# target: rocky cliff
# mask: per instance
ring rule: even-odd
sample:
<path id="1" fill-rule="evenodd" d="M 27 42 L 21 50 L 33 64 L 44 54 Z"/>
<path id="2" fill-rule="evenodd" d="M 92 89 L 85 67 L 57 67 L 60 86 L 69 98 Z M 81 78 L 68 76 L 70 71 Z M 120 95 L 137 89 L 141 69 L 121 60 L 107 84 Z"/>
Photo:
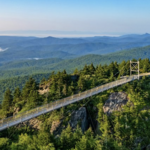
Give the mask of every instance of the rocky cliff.
<path id="1" fill-rule="evenodd" d="M 114 92 L 116 93 L 111 93 L 108 99 L 108 101 L 107 99 L 103 107 L 104 114 L 105 112 L 108 116 L 109 115 L 114 111 L 120 111 L 122 110 L 122 106 L 126 105 L 128 101 L 128 97 L 126 93 L 124 92 Z"/>
<path id="2" fill-rule="evenodd" d="M 73 130 L 74 129 L 75 129 L 79 123 L 79 125 L 80 125 L 83 132 L 87 130 L 88 124 L 87 116 L 87 112 L 85 107 L 82 107 L 80 108 L 72 114 L 71 118 L 69 122 L 69 123 Z"/>
<path id="3" fill-rule="evenodd" d="M 73 131 L 74 130 L 75 130 L 78 124 L 81 128 L 82 129 L 82 133 L 83 132 L 87 130 L 88 126 L 87 112 L 85 107 L 82 107 L 78 109 L 79 110 L 74 111 L 70 117 L 70 120 L 68 121 L 68 125 L 69 123 Z M 62 130 L 66 128 L 66 125 L 65 128 L 62 124 L 63 120 L 56 120 L 58 121 L 53 121 L 52 124 L 50 131 L 53 135 L 57 135 L 61 133 Z"/>

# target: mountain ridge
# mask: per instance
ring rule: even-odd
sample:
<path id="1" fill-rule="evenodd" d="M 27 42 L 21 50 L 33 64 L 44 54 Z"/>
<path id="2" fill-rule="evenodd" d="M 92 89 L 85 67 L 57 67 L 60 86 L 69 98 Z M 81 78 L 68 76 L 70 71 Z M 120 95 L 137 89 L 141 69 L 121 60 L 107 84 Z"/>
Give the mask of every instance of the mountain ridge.
<path id="1" fill-rule="evenodd" d="M 0 54 L 0 63 L 16 60 L 26 59 L 31 58 L 56 58 L 57 56 L 58 51 L 60 51 L 58 57 L 64 59 L 73 58 L 89 54 L 99 54 L 97 55 L 107 54 L 118 51 L 121 51 L 125 49 L 131 49 L 136 47 L 140 47 L 150 45 L 150 34 L 144 34 L 142 35 L 129 35 L 117 37 L 97 37 L 75 38 L 63 38 L 47 37 L 43 38 L 29 37 L 5 37 L 5 38 L 0 36 L 0 46 L 2 49 L 9 48 L 5 51 L 1 51 Z"/>

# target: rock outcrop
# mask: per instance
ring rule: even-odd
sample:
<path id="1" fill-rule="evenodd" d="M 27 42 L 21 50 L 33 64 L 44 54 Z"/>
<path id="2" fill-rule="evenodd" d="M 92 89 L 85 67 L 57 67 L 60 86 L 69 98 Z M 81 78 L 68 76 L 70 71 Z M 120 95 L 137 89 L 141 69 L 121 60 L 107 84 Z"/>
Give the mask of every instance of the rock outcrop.
<path id="1" fill-rule="evenodd" d="M 86 108 L 84 107 L 80 107 L 82 108 L 78 108 L 80 109 L 76 111 L 71 115 L 71 118 L 69 122 L 69 123 L 73 130 L 77 127 L 78 124 L 81 126 L 82 132 L 86 131 L 88 126 L 87 115 Z"/>
<path id="2" fill-rule="evenodd" d="M 150 143 L 146 148 L 146 150 L 150 150 Z"/>
<path id="3" fill-rule="evenodd" d="M 38 118 L 35 118 L 31 119 L 20 124 L 18 125 L 21 127 L 25 126 L 29 126 L 30 128 L 39 130 L 40 128 L 40 126 L 42 122 L 37 119 Z"/>
<path id="4" fill-rule="evenodd" d="M 14 109 L 13 116 L 17 114 L 19 114 L 17 113 L 21 110 L 20 109 L 19 107 L 15 107 Z"/>
<path id="5" fill-rule="evenodd" d="M 62 120 L 57 120 L 53 121 L 51 126 L 50 133 L 54 135 L 59 135 L 61 132 L 63 128 L 62 125 Z"/>
<path id="6" fill-rule="evenodd" d="M 46 83 L 48 84 L 42 85 L 39 86 L 39 91 L 38 89 L 39 94 L 43 95 L 44 94 L 48 92 L 49 92 L 50 83 Z"/>
<path id="7" fill-rule="evenodd" d="M 126 105 L 127 101 L 128 103 L 128 98 L 126 93 L 124 92 L 114 92 L 116 93 L 111 93 L 108 99 L 105 103 L 103 107 L 104 114 L 105 112 L 108 116 L 109 115 L 114 111 L 118 111 L 122 110 L 122 106 Z"/>
<path id="8" fill-rule="evenodd" d="M 74 130 L 75 130 L 78 124 L 81 127 L 82 131 L 83 132 L 87 130 L 88 126 L 87 112 L 85 107 L 82 107 L 78 109 L 79 110 L 74 111 L 70 117 L 70 119 L 68 123 L 69 123 L 73 131 Z M 51 134 L 55 135 L 56 136 L 62 133 L 60 132 L 67 127 L 68 124 L 66 124 L 66 126 L 63 126 L 63 119 L 61 120 L 56 120 L 52 122 L 51 128 L 50 130 Z"/>

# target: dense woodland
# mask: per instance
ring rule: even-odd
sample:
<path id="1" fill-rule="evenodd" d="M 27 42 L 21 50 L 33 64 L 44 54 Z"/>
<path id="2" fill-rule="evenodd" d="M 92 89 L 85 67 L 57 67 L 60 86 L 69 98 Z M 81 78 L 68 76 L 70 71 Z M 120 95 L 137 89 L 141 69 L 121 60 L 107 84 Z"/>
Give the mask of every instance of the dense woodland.
<path id="1" fill-rule="evenodd" d="M 121 64 L 122 60 L 128 61 L 126 60 L 131 60 L 134 58 L 136 59 L 143 58 L 141 59 L 150 58 L 150 46 L 144 46 L 146 47 L 141 47 L 123 50 L 121 51 L 111 53 L 104 55 L 90 54 L 82 56 L 79 57 L 77 54 L 76 58 L 64 59 L 63 57 L 61 58 L 57 56 L 56 58 L 43 58 L 36 60 L 29 59 L 21 60 L 17 60 L 9 62 L 4 63 L 0 63 L 0 80 L 5 79 L 7 79 L 18 76 L 25 76 L 33 74 L 46 73 L 48 73 L 52 71 L 62 71 L 65 69 L 68 73 L 72 73 L 77 67 L 80 71 L 84 66 L 85 64 L 89 65 L 89 64 L 93 63 L 95 66 L 100 64 L 104 65 L 105 64 L 109 65 L 112 61 L 115 61 Z M 130 54 L 129 52 L 130 50 Z"/>
<path id="2" fill-rule="evenodd" d="M 149 116 L 150 110 L 150 81 L 149 77 L 144 77 L 140 80 L 131 82 L 116 88 L 111 89 L 107 91 L 74 104 L 69 105 L 58 110 L 39 116 L 38 118 L 42 123 L 40 130 L 33 129 L 28 126 L 22 127 L 12 127 L 0 132 L 0 149 L 25 150 L 37 150 L 35 149 L 44 150 L 103 150 L 108 149 L 125 150 L 129 150 L 133 149 L 138 150 L 145 147 L 150 144 L 150 132 L 148 132 L 150 127 L 150 120 Z M 73 74 L 67 74 L 65 70 L 57 73 L 52 72 L 48 78 L 48 79 L 43 78 L 40 82 L 40 85 L 50 84 L 49 91 L 43 95 L 38 94 L 39 84 L 31 76 L 22 89 L 18 87 L 13 91 L 8 88 L 5 92 L 3 101 L 0 107 L 0 119 L 13 115 L 16 108 L 20 111 L 16 113 L 24 112 L 31 109 L 44 104 L 49 103 L 58 99 L 72 95 L 81 92 L 99 85 L 113 81 L 118 79 L 122 76 L 129 75 L 129 61 L 122 61 L 120 64 L 113 62 L 108 65 L 103 65 L 94 66 L 93 64 L 84 66 L 82 70 L 75 69 Z M 68 122 L 70 113 L 82 106 L 86 103 L 85 107 L 90 114 L 92 118 L 96 118 L 99 123 L 99 128 L 96 132 L 92 124 L 88 130 L 83 133 L 80 127 L 80 122 L 77 128 L 73 132 Z M 114 92 L 123 91 L 127 93 L 131 103 L 127 103 L 123 108 L 123 110 L 114 112 L 109 116 L 103 112 L 103 106 L 110 93 Z M 58 120 L 63 118 L 63 126 L 65 127 L 57 137 L 50 133 L 50 129 L 53 121 Z M 140 60 L 140 72 L 150 72 L 150 63 L 149 59 Z M 97 112 L 97 118 L 94 117 Z M 95 106 L 97 110 L 93 109 Z"/>
<path id="3" fill-rule="evenodd" d="M 123 59 L 124 60 L 130 60 L 133 58 L 137 59 L 142 58 L 142 59 L 149 58 L 150 58 L 150 46 L 147 46 L 143 47 L 130 49 L 130 54 L 129 52 L 129 48 L 128 50 L 124 50 L 105 55 L 96 55 L 92 54 L 79 57 L 72 59 L 52 58 L 43 59 L 35 60 L 18 60 L 10 62 L 4 63 L 0 63 L 0 86 L 1 84 L 0 91 L 0 104 L 3 99 L 4 92 L 8 89 L 9 87 L 13 93 L 17 85 L 22 91 L 23 86 L 24 86 L 27 79 L 28 78 L 32 76 L 34 78 L 39 82 L 44 76 L 47 80 L 48 79 L 48 75 L 53 71 L 57 72 L 58 71 L 63 71 L 64 69 L 69 73 L 73 73 L 76 67 L 78 70 L 82 70 L 85 64 L 90 65 L 92 61 L 94 66 L 96 66 L 100 64 L 105 65 L 105 64 L 109 65 L 111 62 L 116 61 L 117 63 L 121 63 Z"/>

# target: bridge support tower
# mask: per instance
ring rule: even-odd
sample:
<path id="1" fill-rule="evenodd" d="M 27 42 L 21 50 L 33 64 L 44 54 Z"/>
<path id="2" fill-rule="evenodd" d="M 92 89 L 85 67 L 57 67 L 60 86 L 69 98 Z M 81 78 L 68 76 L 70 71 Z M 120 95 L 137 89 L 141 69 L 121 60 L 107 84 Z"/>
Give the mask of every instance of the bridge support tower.
<path id="1" fill-rule="evenodd" d="M 139 61 L 135 62 L 134 62 L 130 60 L 130 76 L 131 76 L 133 72 L 137 72 L 138 74 L 138 80 L 139 78 Z"/>

